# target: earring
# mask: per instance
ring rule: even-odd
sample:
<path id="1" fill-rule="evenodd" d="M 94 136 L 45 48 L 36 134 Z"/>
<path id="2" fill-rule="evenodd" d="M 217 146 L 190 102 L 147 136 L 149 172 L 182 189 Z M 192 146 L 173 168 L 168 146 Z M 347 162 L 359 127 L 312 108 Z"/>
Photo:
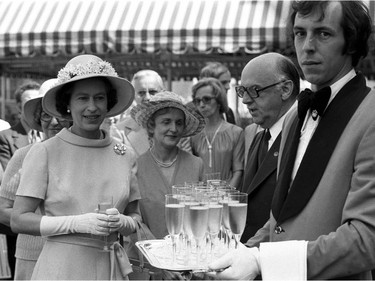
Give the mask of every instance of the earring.
<path id="1" fill-rule="evenodd" d="M 71 112 L 69 108 L 67 109 L 67 113 L 70 113 Z"/>

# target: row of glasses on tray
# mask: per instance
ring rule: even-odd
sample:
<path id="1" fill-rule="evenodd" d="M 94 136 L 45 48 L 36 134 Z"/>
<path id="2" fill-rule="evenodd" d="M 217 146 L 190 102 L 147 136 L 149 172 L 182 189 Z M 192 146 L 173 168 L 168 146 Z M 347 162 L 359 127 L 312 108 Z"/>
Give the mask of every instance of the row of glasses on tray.
<path id="1" fill-rule="evenodd" d="M 210 252 L 210 261 L 215 257 L 215 253 L 223 252 L 216 249 L 218 244 L 228 250 L 230 246 L 231 238 L 234 237 L 235 247 L 237 247 L 246 223 L 247 205 L 247 194 L 239 191 L 227 185 L 225 181 L 217 180 L 203 182 L 187 183 L 180 185 L 176 185 L 172 187 L 172 194 L 165 195 L 165 213 L 167 226 L 172 242 L 172 264 L 176 263 L 177 244 L 180 243 L 179 248 L 183 250 L 184 262 L 191 261 L 193 254 L 195 255 L 195 262 L 198 266 L 201 262 L 201 257 L 202 247 L 205 247 L 204 252 Z M 225 233 L 220 240 L 218 241 L 219 233 Z M 205 243 L 208 237 L 209 243 Z M 195 245 L 194 249 L 191 245 Z"/>

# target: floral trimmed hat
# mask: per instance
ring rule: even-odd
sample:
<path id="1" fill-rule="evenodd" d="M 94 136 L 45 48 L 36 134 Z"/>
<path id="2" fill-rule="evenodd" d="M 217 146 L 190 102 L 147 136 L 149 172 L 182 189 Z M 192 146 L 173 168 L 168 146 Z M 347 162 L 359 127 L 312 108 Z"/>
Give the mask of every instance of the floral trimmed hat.
<path id="1" fill-rule="evenodd" d="M 205 126 L 205 121 L 203 116 L 198 112 L 184 105 L 182 100 L 180 96 L 172 92 L 166 91 L 162 91 L 150 97 L 150 100 L 142 102 L 131 109 L 131 116 L 141 127 L 147 128 L 147 124 L 150 117 L 157 111 L 164 108 L 175 108 L 179 109 L 184 113 L 185 117 L 185 128 L 182 134 L 182 137 L 192 136 L 202 131 Z"/>
<path id="2" fill-rule="evenodd" d="M 57 82 L 56 86 L 50 89 L 45 95 L 42 102 L 44 110 L 49 114 L 55 117 L 68 119 L 71 120 L 70 114 L 62 115 L 56 108 L 56 96 L 66 84 L 86 79 L 98 77 L 105 77 L 116 91 L 117 98 L 117 102 L 107 113 L 106 117 L 111 117 L 122 113 L 133 103 L 135 91 L 133 87 L 129 81 L 118 76 L 111 64 L 94 55 L 80 55 L 73 58 L 67 63 L 65 67 L 60 70 L 57 77 Z"/>

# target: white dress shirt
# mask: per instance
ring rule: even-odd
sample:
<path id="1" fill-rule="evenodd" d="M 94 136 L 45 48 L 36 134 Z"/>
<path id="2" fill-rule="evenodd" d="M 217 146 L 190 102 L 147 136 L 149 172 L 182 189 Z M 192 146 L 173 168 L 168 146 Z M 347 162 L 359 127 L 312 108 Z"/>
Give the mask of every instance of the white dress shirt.
<path id="1" fill-rule="evenodd" d="M 311 114 L 310 108 L 307 113 L 303 124 L 301 130 L 300 139 L 296 157 L 292 174 L 292 180 L 294 179 L 306 150 L 309 143 L 319 123 L 321 118 L 319 115 L 315 122 Z M 334 98 L 344 85 L 348 83 L 350 80 L 356 76 L 355 70 L 353 69 L 339 80 L 330 86 L 331 90 L 331 95 L 327 107 L 331 103 Z"/>

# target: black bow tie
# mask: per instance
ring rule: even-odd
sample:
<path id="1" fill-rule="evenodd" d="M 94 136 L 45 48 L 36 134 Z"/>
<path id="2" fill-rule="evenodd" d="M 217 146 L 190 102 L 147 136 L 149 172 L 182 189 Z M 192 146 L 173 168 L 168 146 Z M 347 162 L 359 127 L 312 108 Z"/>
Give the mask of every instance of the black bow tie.
<path id="1" fill-rule="evenodd" d="M 330 98 L 331 92 L 330 87 L 325 87 L 315 92 L 311 91 L 310 89 L 306 89 L 301 92 L 298 97 L 298 115 L 300 119 L 304 118 L 309 108 L 311 108 L 312 116 L 313 120 L 316 120 L 319 114 L 321 117 L 327 105 Z"/>

